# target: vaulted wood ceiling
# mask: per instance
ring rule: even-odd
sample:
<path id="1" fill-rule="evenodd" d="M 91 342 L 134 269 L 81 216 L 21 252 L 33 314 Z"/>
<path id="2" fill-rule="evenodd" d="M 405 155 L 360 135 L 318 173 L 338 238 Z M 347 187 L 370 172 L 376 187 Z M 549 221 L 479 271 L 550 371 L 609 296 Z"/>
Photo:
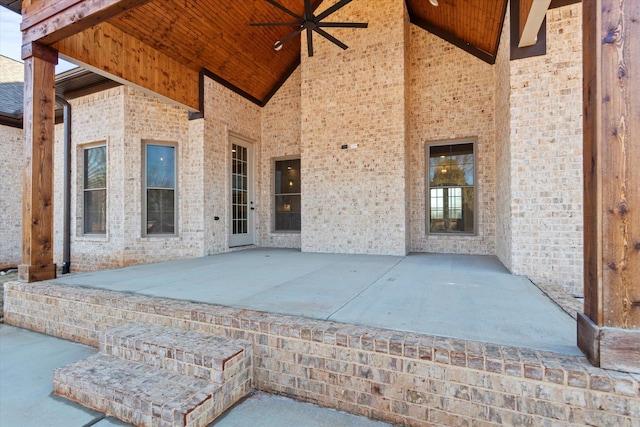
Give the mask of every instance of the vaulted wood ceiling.
<path id="1" fill-rule="evenodd" d="M 248 25 L 253 22 L 292 21 L 291 17 L 265 0 L 151 0 L 107 19 L 111 26 L 153 48 L 190 70 L 197 73 L 204 69 L 221 81 L 260 105 L 264 104 L 297 66 L 300 61 L 300 36 L 285 44 L 280 51 L 274 51 L 273 44 L 291 32 L 289 27 L 253 27 Z M 413 23 L 446 39 L 488 62 L 493 62 L 497 52 L 507 0 L 439 0 L 439 6 L 435 7 L 427 0 L 406 0 L 407 9 Z M 278 0 L 281 5 L 303 16 L 304 0 Z M 17 9 L 21 2 L 14 0 L 0 0 L 2 4 Z M 338 0 L 312 0 L 314 9 L 324 2 L 334 3 Z M 52 0 L 58 4 L 77 4 L 78 1 Z M 357 0 L 343 8 L 348 21 L 348 11 Z M 34 0 L 29 2 L 31 6 L 38 3 Z"/>

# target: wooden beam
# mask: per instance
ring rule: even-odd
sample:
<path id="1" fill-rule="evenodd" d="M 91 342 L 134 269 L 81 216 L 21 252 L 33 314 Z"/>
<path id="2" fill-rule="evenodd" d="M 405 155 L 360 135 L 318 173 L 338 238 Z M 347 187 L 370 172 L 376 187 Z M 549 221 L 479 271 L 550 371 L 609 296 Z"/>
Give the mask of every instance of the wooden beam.
<path id="1" fill-rule="evenodd" d="M 48 45 L 105 21 L 128 10 L 143 4 L 151 0 L 34 0 L 23 4 L 23 20 L 21 26 L 23 34 L 23 46 L 36 41 Z"/>
<path id="2" fill-rule="evenodd" d="M 521 21 L 530 14 L 528 13 L 522 13 L 520 8 L 523 3 L 525 8 L 533 5 L 525 2 L 532 2 L 535 0 L 514 0 L 509 2 L 510 12 L 510 59 L 514 60 L 538 56 L 542 56 L 546 54 L 546 15 L 543 19 L 538 29 L 538 34 L 536 35 L 535 42 L 532 46 L 519 47 L 520 39 L 520 32 L 524 25 Z"/>
<path id="3" fill-rule="evenodd" d="M 585 301 L 584 312 L 578 324 L 578 345 L 592 362 L 603 367 L 640 373 L 640 169 L 637 165 L 640 153 L 640 58 L 637 54 L 640 50 L 640 3 L 636 0 L 585 0 L 583 8 L 584 84 L 584 187 Z"/>
<path id="4" fill-rule="evenodd" d="M 519 37 L 521 37 L 526 23 L 532 8 L 534 0 L 514 0 L 519 2 L 519 21 L 518 25 L 519 29 Z"/>
<path id="5" fill-rule="evenodd" d="M 495 64 L 496 58 L 495 53 L 486 52 L 478 48 L 450 33 L 417 16 L 409 11 L 410 22 L 415 25 L 435 35 L 487 63 L 492 65 Z"/>
<path id="6" fill-rule="evenodd" d="M 520 27 L 518 48 L 522 48 L 535 45 L 537 41 L 539 32 L 544 21 L 551 2 L 551 0 L 520 0 L 520 18 L 519 27 Z"/>
<path id="7" fill-rule="evenodd" d="M 24 58 L 25 77 L 24 82 L 24 160 L 23 183 L 22 239 L 22 263 L 19 267 L 19 279 L 30 282 L 55 278 L 56 270 L 53 260 L 53 164 L 55 97 L 54 79 L 57 56 L 56 52 L 46 46 L 34 45 L 22 50 L 30 54 Z"/>
<path id="8" fill-rule="evenodd" d="M 199 75 L 198 71 L 188 68 L 108 23 L 102 23 L 58 42 L 53 45 L 61 54 L 78 62 L 88 69 L 118 82 L 136 87 L 146 92 L 163 98 L 186 108 L 190 111 L 199 111 L 198 85 Z"/>
<path id="9" fill-rule="evenodd" d="M 553 9 L 566 6 L 572 4 L 581 3 L 582 0 L 552 0 L 549 9 Z"/>

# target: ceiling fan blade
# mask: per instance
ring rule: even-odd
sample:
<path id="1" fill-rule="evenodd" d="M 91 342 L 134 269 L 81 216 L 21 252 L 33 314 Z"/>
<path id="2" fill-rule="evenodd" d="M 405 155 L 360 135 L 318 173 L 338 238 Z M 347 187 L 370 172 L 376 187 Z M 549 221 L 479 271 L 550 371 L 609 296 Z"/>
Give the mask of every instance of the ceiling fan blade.
<path id="1" fill-rule="evenodd" d="M 295 18 L 302 22 L 304 21 L 304 18 L 300 16 L 273 0 L 266 0 L 267 2 L 276 7 L 282 11 Z"/>
<path id="2" fill-rule="evenodd" d="M 364 23 L 338 22 L 321 22 L 317 24 L 317 26 L 322 27 L 346 28 L 368 28 L 368 23 Z"/>
<path id="3" fill-rule="evenodd" d="M 311 29 L 307 29 L 307 39 L 308 55 L 309 57 L 313 57 L 313 42 L 312 31 Z"/>
<path id="4" fill-rule="evenodd" d="M 353 0 L 340 0 L 340 1 L 329 8 L 316 17 L 317 21 L 321 21 L 341 8 L 352 1 Z"/>
<path id="5" fill-rule="evenodd" d="M 279 46 L 280 47 L 293 38 L 301 33 L 301 32 L 305 29 L 301 27 L 288 35 L 281 40 L 277 41 L 274 45 L 274 49 L 278 50 Z"/>
<path id="6" fill-rule="evenodd" d="M 256 27 L 271 26 L 293 26 L 297 27 L 301 25 L 301 23 L 299 22 L 273 22 L 269 23 L 251 23 L 248 25 Z"/>
<path id="7" fill-rule="evenodd" d="M 305 11 L 304 18 L 308 20 L 312 19 L 313 17 L 313 13 L 311 4 L 311 0 L 304 0 L 304 5 Z"/>
<path id="8" fill-rule="evenodd" d="M 340 41 L 336 38 L 330 34 L 318 27 L 315 27 L 314 30 L 315 31 L 319 34 L 335 44 L 345 50 L 349 47 L 348 46 Z"/>

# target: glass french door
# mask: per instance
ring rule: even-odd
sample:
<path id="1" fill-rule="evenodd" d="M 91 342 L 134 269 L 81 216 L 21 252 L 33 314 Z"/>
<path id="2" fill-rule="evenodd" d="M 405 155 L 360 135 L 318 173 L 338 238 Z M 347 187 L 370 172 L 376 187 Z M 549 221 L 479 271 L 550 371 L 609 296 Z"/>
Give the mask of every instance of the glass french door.
<path id="1" fill-rule="evenodd" d="M 231 135 L 231 211 L 230 238 L 229 245 L 230 247 L 250 245 L 254 244 L 254 224 L 253 179 L 253 146 L 248 142 Z"/>

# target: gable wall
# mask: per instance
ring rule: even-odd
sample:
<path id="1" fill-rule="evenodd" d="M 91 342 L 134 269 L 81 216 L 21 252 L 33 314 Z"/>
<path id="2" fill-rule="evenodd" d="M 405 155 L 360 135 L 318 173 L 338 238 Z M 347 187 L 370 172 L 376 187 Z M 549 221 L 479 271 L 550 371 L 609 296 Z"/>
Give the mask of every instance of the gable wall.
<path id="1" fill-rule="evenodd" d="M 348 5 L 331 17 L 337 21 L 369 22 L 369 29 L 348 29 L 331 31 L 338 39 L 346 41 L 350 48 L 344 51 L 314 34 L 315 56 L 309 59 L 304 42 L 302 53 L 302 205 L 302 251 L 323 252 L 403 255 L 407 253 L 405 194 L 406 178 L 405 146 L 407 101 L 405 95 L 405 36 L 408 29 L 404 0 L 362 0 Z M 341 149 L 342 144 L 357 144 L 357 148 Z"/>
<path id="2" fill-rule="evenodd" d="M 293 233 L 273 232 L 274 221 L 273 216 L 274 196 L 274 160 L 286 157 L 299 157 L 301 153 L 301 70 L 299 66 L 270 101 L 262 110 L 262 125 L 261 158 L 259 166 L 258 179 L 260 183 L 259 203 L 257 208 L 258 244 L 262 246 L 292 248 L 301 248 L 301 233 Z"/>
<path id="3" fill-rule="evenodd" d="M 495 72 L 494 67 L 480 60 L 445 41 L 415 26 L 411 26 L 411 79 L 410 132 L 411 207 L 410 216 L 411 238 L 411 251 L 493 255 L 495 251 L 495 227 L 496 221 L 495 198 Z M 476 166 L 477 228 L 477 236 L 459 236 L 429 235 L 426 228 L 427 220 L 426 181 L 426 143 L 453 139 L 470 138 L 477 140 Z"/>

